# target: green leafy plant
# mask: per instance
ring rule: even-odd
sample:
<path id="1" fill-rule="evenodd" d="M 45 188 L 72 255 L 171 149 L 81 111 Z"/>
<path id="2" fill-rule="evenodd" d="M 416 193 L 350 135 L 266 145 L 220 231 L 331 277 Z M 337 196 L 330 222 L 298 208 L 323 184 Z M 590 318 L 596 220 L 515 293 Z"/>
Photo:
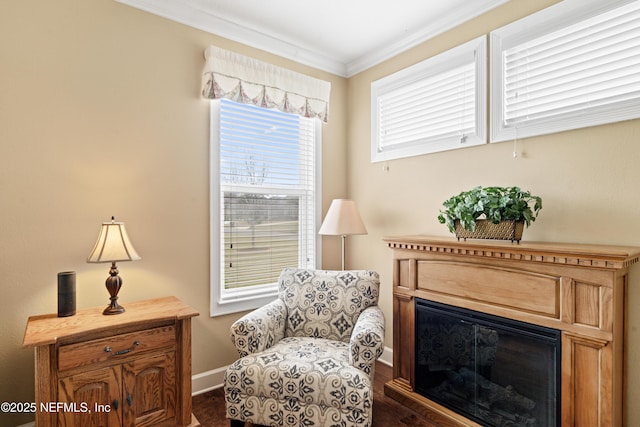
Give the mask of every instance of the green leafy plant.
<path id="1" fill-rule="evenodd" d="M 474 232 L 477 219 L 486 219 L 494 223 L 498 223 L 503 220 L 509 220 L 524 221 L 527 227 L 534 221 L 542 208 L 542 198 L 533 195 L 528 191 L 524 191 L 517 187 L 479 187 L 463 192 L 446 200 L 443 204 L 445 209 L 440 211 L 438 218 L 439 222 L 447 225 L 451 232 L 455 233 L 455 221 L 459 220 L 463 228 Z"/>

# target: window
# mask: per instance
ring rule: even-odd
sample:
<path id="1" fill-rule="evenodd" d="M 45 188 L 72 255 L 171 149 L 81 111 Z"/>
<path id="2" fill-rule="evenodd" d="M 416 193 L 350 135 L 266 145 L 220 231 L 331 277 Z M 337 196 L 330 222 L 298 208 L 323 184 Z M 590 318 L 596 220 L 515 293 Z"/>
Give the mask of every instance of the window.
<path id="1" fill-rule="evenodd" d="M 459 148 L 486 143 L 486 37 L 483 36 L 372 83 L 371 102 L 372 144 L 370 161 L 375 162 Z"/>
<path id="2" fill-rule="evenodd" d="M 640 117 L 640 11 L 640 1 L 567 0 L 491 33 L 492 142 L 496 142 L 608 123 Z"/>
<path id="3" fill-rule="evenodd" d="M 317 153 L 321 131 L 319 121 L 275 110 L 271 110 L 222 99 L 211 101 L 211 217 L 211 312 L 214 316 L 258 307 L 274 299 L 277 291 L 277 280 L 283 267 L 296 267 L 315 268 L 316 262 L 318 204 Z"/>

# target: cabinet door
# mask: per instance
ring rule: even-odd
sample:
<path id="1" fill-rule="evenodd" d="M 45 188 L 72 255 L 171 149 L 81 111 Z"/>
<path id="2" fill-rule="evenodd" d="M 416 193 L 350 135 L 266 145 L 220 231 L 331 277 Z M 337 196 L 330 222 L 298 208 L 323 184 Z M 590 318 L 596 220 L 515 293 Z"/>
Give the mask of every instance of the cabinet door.
<path id="1" fill-rule="evenodd" d="M 62 427 L 105 427 L 118 426 L 122 424 L 121 394 L 122 390 L 120 367 L 112 367 L 81 373 L 60 379 L 58 383 L 58 392 L 59 402 L 51 402 L 54 406 L 49 409 L 58 413 L 58 425 Z"/>
<path id="2" fill-rule="evenodd" d="M 123 380 L 124 384 L 123 397 L 124 401 L 123 416 L 125 426 L 144 426 L 151 425 L 165 421 L 175 419 L 176 403 L 175 351 L 138 359 L 129 363 L 123 364 Z"/>

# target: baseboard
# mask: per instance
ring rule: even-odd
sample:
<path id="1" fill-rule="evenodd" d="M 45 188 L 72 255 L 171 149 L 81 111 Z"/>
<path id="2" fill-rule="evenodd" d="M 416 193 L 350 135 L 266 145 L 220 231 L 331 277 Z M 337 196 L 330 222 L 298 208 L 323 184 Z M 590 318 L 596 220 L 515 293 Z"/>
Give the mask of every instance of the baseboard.
<path id="1" fill-rule="evenodd" d="M 224 383 L 224 373 L 228 367 L 226 366 L 198 374 L 192 375 L 192 394 L 193 396 L 197 395 L 222 387 Z"/>
<path id="2" fill-rule="evenodd" d="M 226 366 L 198 374 L 192 375 L 192 395 L 195 396 L 218 388 L 223 387 L 224 379 L 224 373 L 228 366 Z M 384 364 L 392 367 L 393 361 L 393 349 L 385 346 L 382 356 L 377 360 Z M 20 427 L 28 427 L 26 425 Z"/>
<path id="3" fill-rule="evenodd" d="M 382 363 L 383 363 L 388 366 L 393 366 L 393 349 L 385 346 L 383 352 L 382 356 L 377 360 Z"/>
<path id="4" fill-rule="evenodd" d="M 15 427 L 35 427 L 35 421 L 28 423 L 21 425 Z"/>

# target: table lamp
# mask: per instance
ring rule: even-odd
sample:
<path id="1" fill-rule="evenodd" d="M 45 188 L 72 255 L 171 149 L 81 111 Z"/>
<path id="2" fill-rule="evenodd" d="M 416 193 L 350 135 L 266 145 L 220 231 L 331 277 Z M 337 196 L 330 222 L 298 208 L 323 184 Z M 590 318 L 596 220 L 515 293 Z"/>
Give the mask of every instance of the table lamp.
<path id="1" fill-rule="evenodd" d="M 345 270 L 345 241 L 347 235 L 360 235 L 367 234 L 366 227 L 362 221 L 356 205 L 353 200 L 343 199 L 334 199 L 331 204 L 319 231 L 320 235 L 340 235 L 342 239 L 342 270 Z"/>
<path id="2" fill-rule="evenodd" d="M 105 222 L 102 224 L 98 238 L 94 248 L 87 259 L 87 263 L 104 263 L 111 262 L 110 275 L 106 280 L 105 284 L 110 296 L 110 304 L 103 312 L 104 315 L 111 315 L 123 313 L 126 310 L 118 304 L 118 294 L 123 282 L 118 274 L 119 272 L 116 266 L 116 262 L 121 261 L 132 261 L 141 259 L 133 247 L 127 233 L 123 222 L 116 222 L 113 216 L 110 222 Z"/>

